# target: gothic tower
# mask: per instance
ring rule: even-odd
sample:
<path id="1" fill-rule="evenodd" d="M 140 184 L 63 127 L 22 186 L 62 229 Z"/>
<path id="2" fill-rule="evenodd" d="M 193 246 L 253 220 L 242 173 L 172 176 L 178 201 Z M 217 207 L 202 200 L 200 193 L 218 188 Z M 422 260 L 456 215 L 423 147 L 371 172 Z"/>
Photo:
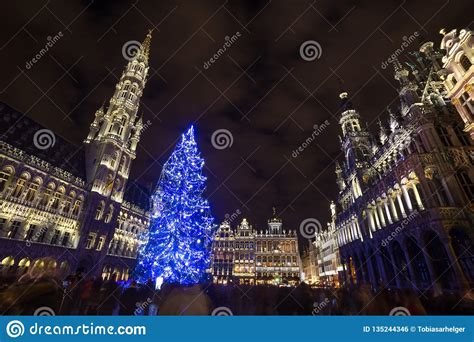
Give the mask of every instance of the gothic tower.
<path id="1" fill-rule="evenodd" d="M 361 179 L 367 175 L 370 167 L 369 162 L 372 155 L 372 142 L 371 137 L 366 128 L 361 125 L 360 118 L 360 114 L 353 107 L 348 98 L 348 94 L 344 91 L 340 96 L 342 103 L 340 122 L 343 135 L 341 142 L 341 147 L 345 157 L 345 165 L 344 170 L 346 174 L 344 178 L 345 184 L 350 185 L 352 189 L 353 199 L 360 197 L 362 194 L 361 183 Z M 344 182 L 340 178 L 340 190 Z M 339 173 L 338 177 L 340 177 L 340 167 L 335 173 Z"/>
<path id="2" fill-rule="evenodd" d="M 143 127 L 142 118 L 137 116 L 140 100 L 147 80 L 151 35 L 150 31 L 123 72 L 107 108 L 103 106 L 96 111 L 94 120 L 91 125 L 88 135 L 84 142 L 86 154 L 86 171 L 87 183 L 91 192 L 88 196 L 81 234 L 80 248 L 84 250 L 88 256 L 85 260 L 81 261 L 85 268 L 95 264 L 100 256 L 105 256 L 109 242 L 112 238 L 118 215 L 123 199 L 125 187 L 130 171 L 131 161 L 135 159 L 137 146 Z"/>

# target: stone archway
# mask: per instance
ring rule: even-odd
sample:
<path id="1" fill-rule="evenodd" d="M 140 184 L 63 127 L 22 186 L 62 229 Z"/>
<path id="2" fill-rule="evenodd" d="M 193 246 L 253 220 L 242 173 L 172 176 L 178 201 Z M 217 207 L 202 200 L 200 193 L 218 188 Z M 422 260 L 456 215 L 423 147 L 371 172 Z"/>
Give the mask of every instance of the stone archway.
<path id="1" fill-rule="evenodd" d="M 467 280 L 470 284 L 474 284 L 474 249 L 473 242 L 466 232 L 460 228 L 457 227 L 450 230 L 449 234 L 451 238 L 451 245 L 453 249 L 454 253 L 465 276 Z"/>
<path id="2" fill-rule="evenodd" d="M 380 257 L 383 264 L 383 265 L 387 279 L 387 284 L 385 284 L 389 287 L 395 287 L 397 286 L 396 279 L 396 274 L 394 268 L 392 264 L 390 253 L 386 247 L 382 246 L 380 249 Z"/>
<path id="3" fill-rule="evenodd" d="M 412 287 L 414 280 L 411 278 L 406 259 L 403 251 L 401 246 L 398 241 L 393 241 L 391 244 L 391 251 L 395 262 L 394 267 L 396 275 L 401 286 L 405 288 L 408 287 Z"/>
<path id="4" fill-rule="evenodd" d="M 455 287 L 455 276 L 454 271 L 446 251 L 445 247 L 439 237 L 435 232 L 430 230 L 425 232 L 422 238 L 424 239 L 425 249 L 427 252 L 431 262 L 435 275 L 435 280 L 440 284 L 443 289 L 451 289 Z"/>
<path id="5" fill-rule="evenodd" d="M 408 254 L 409 259 L 408 262 L 412 267 L 415 273 L 413 280 L 419 288 L 428 289 L 431 285 L 432 281 L 430 275 L 428 267 L 425 260 L 424 254 L 414 237 L 407 237 L 405 244 Z"/>

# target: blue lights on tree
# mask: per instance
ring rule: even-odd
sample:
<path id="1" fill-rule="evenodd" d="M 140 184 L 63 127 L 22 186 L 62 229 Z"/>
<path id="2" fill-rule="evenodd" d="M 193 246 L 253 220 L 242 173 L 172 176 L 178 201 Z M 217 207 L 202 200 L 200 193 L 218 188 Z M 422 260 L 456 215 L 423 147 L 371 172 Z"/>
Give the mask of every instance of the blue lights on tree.
<path id="1" fill-rule="evenodd" d="M 214 235 L 215 228 L 208 201 L 202 197 L 205 187 L 206 177 L 202 175 L 204 160 L 200 155 L 194 136 L 194 129 L 192 125 L 182 136 L 181 140 L 164 166 L 155 192 L 152 197 L 153 206 L 152 220 L 147 237 L 148 241 L 141 247 L 135 272 L 139 282 L 145 282 L 149 279 L 163 281 L 169 283 L 177 283 L 187 285 L 196 284 L 204 280 L 210 261 L 211 246 Z"/>

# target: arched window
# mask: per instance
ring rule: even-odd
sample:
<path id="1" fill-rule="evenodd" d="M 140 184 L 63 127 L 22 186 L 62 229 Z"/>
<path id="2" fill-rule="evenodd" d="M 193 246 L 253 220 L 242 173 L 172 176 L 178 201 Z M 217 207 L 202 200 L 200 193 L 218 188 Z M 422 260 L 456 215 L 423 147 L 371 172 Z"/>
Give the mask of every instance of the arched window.
<path id="1" fill-rule="evenodd" d="M 53 183 L 49 183 L 45 191 L 41 200 L 41 205 L 46 206 L 48 205 L 51 199 L 53 192 L 55 188 L 55 184 Z"/>
<path id="2" fill-rule="evenodd" d="M 456 177 L 461 187 L 467 198 L 470 202 L 474 201 L 474 185 L 466 171 L 461 171 L 456 174 Z"/>
<path id="3" fill-rule="evenodd" d="M 105 223 L 110 223 L 112 219 L 114 212 L 114 208 L 112 204 L 111 205 L 110 203 L 109 210 L 105 219 Z"/>
<path id="4" fill-rule="evenodd" d="M 470 146 L 471 144 L 469 136 L 457 125 L 454 128 L 455 133 L 458 138 L 460 142 L 463 146 Z"/>
<path id="5" fill-rule="evenodd" d="M 27 180 L 30 179 L 31 176 L 27 173 L 23 173 L 17 181 L 16 185 L 12 194 L 13 197 L 19 198 L 23 192 L 24 191 Z"/>
<path id="6" fill-rule="evenodd" d="M 39 188 L 42 182 L 40 178 L 37 177 L 30 183 L 25 199 L 28 202 L 32 202 L 35 198 Z"/>
<path id="7" fill-rule="evenodd" d="M 449 132 L 448 131 L 444 126 L 438 125 L 436 126 L 436 130 L 440 138 L 442 143 L 446 146 L 453 146 L 453 145 L 449 136 Z"/>
<path id="8" fill-rule="evenodd" d="M 52 209 L 58 209 L 62 198 L 65 192 L 65 191 L 64 187 L 61 186 L 54 194 L 51 206 Z"/>
<path id="9" fill-rule="evenodd" d="M 78 216 L 81 208 L 83 198 L 81 194 L 78 199 L 75 200 L 74 205 L 72 210 L 72 214 Z"/>
<path id="10" fill-rule="evenodd" d="M 100 220 L 102 217 L 104 213 L 105 206 L 105 202 L 103 201 L 101 201 L 98 206 L 96 210 L 95 219 L 96 220 Z"/>
<path id="11" fill-rule="evenodd" d="M 12 177 L 14 172 L 13 168 L 9 167 L 5 167 L 0 173 L 0 193 L 4 191 L 6 188 Z"/>
<path id="12" fill-rule="evenodd" d="M 469 70 L 472 64 L 469 59 L 466 55 L 462 55 L 460 59 L 460 63 L 464 70 L 467 71 Z"/>

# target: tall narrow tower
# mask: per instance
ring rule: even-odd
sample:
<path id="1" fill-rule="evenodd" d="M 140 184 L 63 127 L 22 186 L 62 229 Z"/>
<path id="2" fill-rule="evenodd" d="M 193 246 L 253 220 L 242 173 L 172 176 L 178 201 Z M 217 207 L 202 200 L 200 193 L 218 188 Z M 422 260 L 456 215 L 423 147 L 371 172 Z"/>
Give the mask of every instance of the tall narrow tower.
<path id="1" fill-rule="evenodd" d="M 109 241 L 113 236 L 118 214 L 123 200 L 125 186 L 130 173 L 131 162 L 136 156 L 136 150 L 143 127 L 142 118 L 137 116 L 140 100 L 147 80 L 151 35 L 150 31 L 134 55 L 129 61 L 116 86 L 107 108 L 103 106 L 96 111 L 94 120 L 91 125 L 88 135 L 84 142 L 86 153 L 86 171 L 87 183 L 91 192 L 88 196 L 81 234 L 80 248 L 90 252 L 88 258 L 94 260 L 84 260 L 85 267 L 92 262 L 94 263 L 97 255 L 105 255 Z"/>
<path id="2" fill-rule="evenodd" d="M 341 178 L 341 170 L 336 168 L 336 173 L 340 173 L 338 174 L 340 186 L 340 190 L 344 191 L 344 184 L 351 186 L 354 200 L 362 195 L 361 181 L 369 166 L 369 161 L 372 155 L 372 143 L 370 134 L 365 127 L 361 125 L 360 118 L 360 114 L 353 107 L 346 92 L 342 92 L 340 96 L 342 103 L 340 122 L 343 135 L 341 142 L 341 147 L 345 157 L 344 177 Z"/>

